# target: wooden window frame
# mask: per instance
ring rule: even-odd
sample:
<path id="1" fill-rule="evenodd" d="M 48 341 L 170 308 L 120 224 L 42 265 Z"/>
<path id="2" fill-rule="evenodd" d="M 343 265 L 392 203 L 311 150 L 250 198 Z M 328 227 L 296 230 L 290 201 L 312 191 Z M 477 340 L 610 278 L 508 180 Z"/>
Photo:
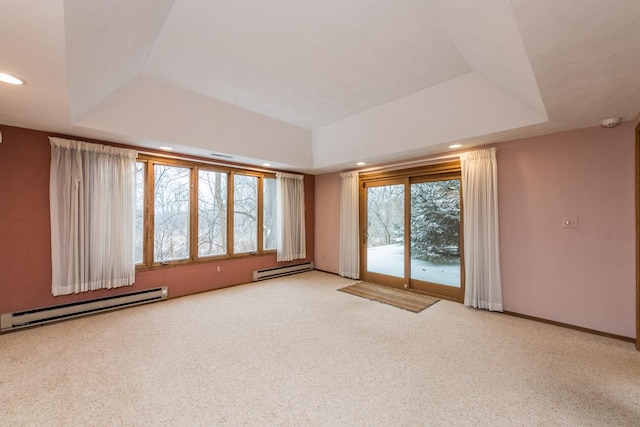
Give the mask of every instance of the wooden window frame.
<path id="1" fill-rule="evenodd" d="M 254 171 L 240 168 L 214 165 L 193 161 L 166 158 L 147 155 L 139 155 L 135 161 L 145 163 L 145 168 L 143 220 L 143 262 L 136 265 L 136 271 L 142 271 L 170 267 L 204 263 L 224 260 L 275 254 L 277 250 L 264 250 L 262 230 L 263 223 L 264 189 L 264 179 L 276 177 L 275 173 Z M 155 195 L 154 174 L 155 165 L 160 165 L 189 168 L 190 172 L 189 229 L 189 255 L 187 259 L 174 260 L 163 263 L 154 260 L 154 230 L 155 212 L 154 199 Z M 198 256 L 198 200 L 199 170 L 227 173 L 227 182 L 226 249 L 226 254 L 207 256 Z M 234 203 L 233 196 L 234 178 L 236 174 L 258 177 L 257 219 L 257 250 L 254 252 L 234 254 L 233 249 L 233 209 Z"/>

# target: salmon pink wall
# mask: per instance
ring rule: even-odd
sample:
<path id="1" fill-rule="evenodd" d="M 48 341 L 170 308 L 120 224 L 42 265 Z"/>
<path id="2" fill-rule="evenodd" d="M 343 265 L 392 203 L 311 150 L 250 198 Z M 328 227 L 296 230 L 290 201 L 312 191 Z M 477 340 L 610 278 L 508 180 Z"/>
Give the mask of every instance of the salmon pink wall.
<path id="1" fill-rule="evenodd" d="M 634 127 L 631 121 L 612 129 L 590 128 L 504 143 L 498 146 L 500 237 L 504 306 L 506 310 L 629 337 L 635 337 L 635 260 Z M 563 228 L 563 218 L 578 217 L 578 228 Z"/>
<path id="2" fill-rule="evenodd" d="M 325 174 L 316 176 L 316 190 L 315 194 L 316 198 L 316 208 L 320 215 L 315 217 L 316 225 L 316 229 L 322 231 L 322 238 L 315 240 L 315 251 L 316 255 L 314 263 L 316 269 L 338 274 L 339 268 L 340 205 L 341 177 L 337 174 Z"/>
<path id="3" fill-rule="evenodd" d="M 612 129 L 590 128 L 498 144 L 498 174 L 501 258 L 504 306 L 505 310 L 628 337 L 635 337 L 635 266 L 634 127 L 631 121 Z M 316 260 L 323 270 L 338 273 L 338 248 L 340 179 L 338 174 L 316 175 L 316 237 Z M 578 217 L 578 229 L 566 229 L 561 225 L 564 217 Z"/>
<path id="4" fill-rule="evenodd" d="M 102 290 L 75 295 L 52 297 L 51 292 L 51 261 L 49 205 L 49 174 L 50 156 L 49 133 L 0 125 L 3 140 L 0 144 L 0 313 L 60 304 L 81 300 L 90 299 L 164 285 L 169 286 L 169 297 L 176 297 L 252 281 L 252 270 L 282 265 L 276 262 L 275 255 L 257 256 L 231 259 L 178 267 L 169 266 L 164 268 L 136 273 L 135 285 L 112 290 Z M 306 174 L 305 179 L 306 228 L 307 262 L 314 259 L 314 214 L 315 210 L 314 177 Z"/>

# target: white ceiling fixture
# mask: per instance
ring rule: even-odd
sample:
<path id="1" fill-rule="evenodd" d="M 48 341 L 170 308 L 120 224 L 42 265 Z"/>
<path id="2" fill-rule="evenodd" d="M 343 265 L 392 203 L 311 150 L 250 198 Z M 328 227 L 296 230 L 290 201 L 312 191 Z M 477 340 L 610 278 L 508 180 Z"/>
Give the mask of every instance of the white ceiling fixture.
<path id="1" fill-rule="evenodd" d="M 601 122 L 601 126 L 607 128 L 612 128 L 617 126 L 621 123 L 621 119 L 617 117 L 613 117 L 615 118 L 610 118 L 606 119 Z"/>
<path id="2" fill-rule="evenodd" d="M 640 13 L 640 2 L 633 0 L 606 2 L 599 0 L 497 0 L 485 3 L 474 0 L 331 0 L 323 2 L 288 0 L 234 2 L 228 0 L 52 0 L 45 2 L 4 0 L 0 17 L 0 68 L 20 71 L 30 78 L 26 90 L 14 90 L 5 84 L 0 87 L 0 123 L 154 148 L 160 144 L 173 147 L 176 152 L 202 156 L 220 153 L 237 161 L 260 166 L 266 157 L 280 169 L 316 173 L 348 169 L 359 160 L 372 164 L 404 160 L 434 154 L 459 141 L 467 147 L 600 124 L 613 111 L 624 121 L 636 117 L 640 103 L 640 51 L 636 47 L 640 31 L 634 20 Z"/>

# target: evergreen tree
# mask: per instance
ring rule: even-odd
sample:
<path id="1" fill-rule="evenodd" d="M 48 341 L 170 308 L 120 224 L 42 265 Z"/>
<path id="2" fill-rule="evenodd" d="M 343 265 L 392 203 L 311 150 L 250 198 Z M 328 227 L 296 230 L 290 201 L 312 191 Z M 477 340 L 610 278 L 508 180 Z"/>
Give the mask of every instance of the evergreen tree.
<path id="1" fill-rule="evenodd" d="M 460 182 L 456 180 L 428 182 L 411 185 L 411 257 L 437 263 L 447 263 L 454 262 L 459 258 L 460 226 Z"/>

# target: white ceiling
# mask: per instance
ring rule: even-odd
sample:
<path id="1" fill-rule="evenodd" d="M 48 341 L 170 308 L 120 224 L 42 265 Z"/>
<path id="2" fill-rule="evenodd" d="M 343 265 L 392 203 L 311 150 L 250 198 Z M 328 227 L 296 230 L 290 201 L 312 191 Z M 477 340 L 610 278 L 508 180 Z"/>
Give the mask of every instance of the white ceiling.
<path id="1" fill-rule="evenodd" d="M 330 0 L 322 2 L 307 0 L 39 0 L 0 0 L 0 70 L 28 80 L 27 86 L 15 87 L 0 83 L 0 123 L 148 147 L 171 145 L 179 152 L 208 156 L 215 152 L 234 156 L 233 160 L 253 164 L 268 162 L 279 168 L 316 173 L 351 168 L 360 160 L 371 163 L 399 160 L 446 151 L 449 144 L 460 141 L 469 146 L 595 125 L 607 117 L 633 119 L 640 109 L 640 26 L 634 23 L 640 15 L 640 0 Z"/>

